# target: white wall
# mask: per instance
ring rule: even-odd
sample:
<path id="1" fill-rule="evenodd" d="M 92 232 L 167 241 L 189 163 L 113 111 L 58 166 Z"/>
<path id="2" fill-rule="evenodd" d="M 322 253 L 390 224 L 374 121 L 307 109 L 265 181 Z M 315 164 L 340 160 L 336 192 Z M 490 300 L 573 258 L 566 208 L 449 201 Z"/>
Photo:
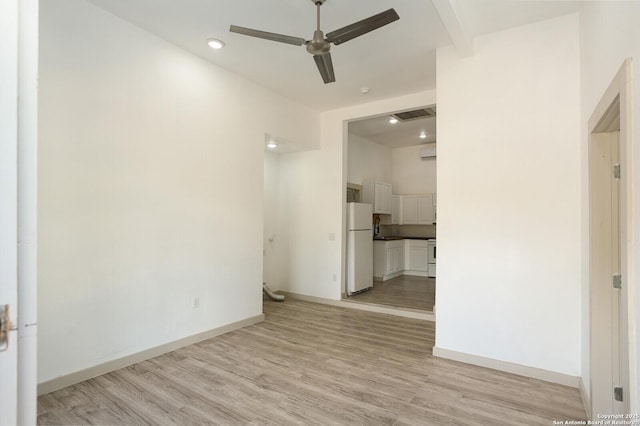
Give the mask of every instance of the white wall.
<path id="1" fill-rule="evenodd" d="M 505 361 L 574 376 L 580 376 L 581 312 L 580 308 L 581 236 L 581 202 L 579 118 L 580 104 L 578 15 L 571 15 L 477 38 L 475 55 L 461 60 L 452 46 L 437 51 L 438 131 L 438 277 L 436 346 L 448 350 Z"/>
<path id="2" fill-rule="evenodd" d="M 436 193 L 436 158 L 420 159 L 420 151 L 425 145 L 417 145 L 407 147 L 397 148 L 392 150 L 392 182 L 394 193 L 403 195 L 408 194 L 423 194 Z"/>
<path id="3" fill-rule="evenodd" d="M 583 7 L 580 24 L 581 40 L 581 71 L 582 115 L 581 120 L 582 164 L 583 258 L 587 259 L 589 250 L 588 239 L 589 228 L 588 217 L 588 145 L 587 122 L 595 107 L 625 59 L 630 56 L 634 60 L 633 71 L 633 144 L 638 147 L 640 123 L 640 85 L 636 83 L 640 81 L 640 28 L 638 21 L 640 14 L 640 5 L 636 2 L 609 2 L 605 4 L 598 2 L 590 2 Z M 640 378 L 637 374 L 640 370 L 637 343 L 640 339 L 640 324 L 637 310 L 640 305 L 640 278 L 637 271 L 627 284 L 636 291 L 630 292 L 631 304 L 630 308 L 631 320 L 630 329 L 635 341 L 631 347 L 631 413 L 637 412 L 640 407 Z M 583 322 L 582 332 L 583 336 L 582 348 L 583 358 L 582 375 L 588 392 L 589 374 L 589 315 L 588 264 L 584 264 L 582 288 Z M 640 197 L 635 197 L 632 202 L 635 213 L 630 245 L 634 247 L 640 247 Z M 640 188 L 640 149 L 633 149 L 633 188 Z M 640 260 L 636 258 L 634 265 L 635 271 L 640 270 Z"/>
<path id="4" fill-rule="evenodd" d="M 363 179 L 374 179 L 392 183 L 394 194 L 420 194 L 436 192 L 436 159 L 428 159 L 424 160 L 420 158 L 420 150 L 425 145 L 418 145 L 392 149 L 356 135 L 348 134 L 348 156 L 347 181 L 352 183 L 361 184 Z"/>
<path id="5" fill-rule="evenodd" d="M 352 134 L 348 134 L 348 150 L 347 159 L 348 163 L 347 176 L 347 181 L 356 184 L 361 185 L 364 179 L 373 179 L 391 183 L 392 175 L 391 148 L 381 145 L 362 137 Z"/>
<path id="6" fill-rule="evenodd" d="M 321 113 L 321 141 L 319 150 L 288 154 L 280 158 L 280 209 L 282 221 L 287 227 L 282 251 L 283 265 L 281 289 L 310 296 L 339 300 L 343 286 L 344 268 L 344 229 L 347 174 L 347 144 L 342 142 L 347 138 L 347 120 L 372 116 L 388 112 L 435 104 L 435 91 L 428 91 Z"/>
<path id="7" fill-rule="evenodd" d="M 279 270 L 281 262 L 279 258 L 280 250 L 277 249 L 281 243 L 280 238 L 279 219 L 280 175 L 280 155 L 272 152 L 265 152 L 264 161 L 264 192 L 263 196 L 264 210 L 263 251 L 263 281 L 267 283 L 273 290 L 279 289 L 280 283 Z"/>
<path id="8" fill-rule="evenodd" d="M 40 146 L 39 169 L 39 381 L 45 381 L 188 336 L 261 314 L 263 225 L 263 147 L 265 131 L 308 146 L 318 146 L 319 115 L 183 51 L 83 1 L 41 2 Z M 200 309 L 191 309 L 192 298 L 200 296 Z"/>
<path id="9" fill-rule="evenodd" d="M 282 272 L 280 289 L 300 294 L 326 298 L 336 298 L 335 289 L 339 281 L 340 231 L 340 224 L 337 220 L 340 213 L 341 190 L 336 182 L 342 178 L 341 167 L 336 169 L 335 162 L 342 156 L 332 148 L 323 146 L 321 150 L 282 155 L 280 159 L 280 228 L 279 255 L 282 260 Z M 330 239 L 330 234 L 334 234 L 334 239 Z M 332 281 L 334 273 L 336 280 Z"/>

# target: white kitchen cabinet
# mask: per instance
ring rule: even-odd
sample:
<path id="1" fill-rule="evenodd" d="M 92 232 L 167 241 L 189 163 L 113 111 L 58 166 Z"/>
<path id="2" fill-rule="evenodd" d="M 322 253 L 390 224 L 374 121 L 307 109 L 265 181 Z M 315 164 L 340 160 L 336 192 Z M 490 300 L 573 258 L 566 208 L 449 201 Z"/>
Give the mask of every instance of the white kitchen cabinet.
<path id="1" fill-rule="evenodd" d="M 428 276 L 429 264 L 428 242 L 425 240 L 418 240 L 406 239 L 405 244 L 406 255 L 405 262 L 405 269 L 404 274 L 409 275 L 424 276 Z"/>
<path id="2" fill-rule="evenodd" d="M 389 275 L 397 271 L 398 253 L 396 248 L 386 248 L 386 268 L 385 275 Z"/>
<path id="3" fill-rule="evenodd" d="M 385 182 L 369 180 L 365 180 L 363 183 L 363 195 L 362 199 L 364 203 L 372 204 L 374 214 L 392 214 L 392 185 Z"/>
<path id="4" fill-rule="evenodd" d="M 428 195 L 424 195 L 418 196 L 417 203 L 417 224 L 434 224 L 434 210 L 433 206 L 432 195 Z"/>
<path id="5" fill-rule="evenodd" d="M 383 276 L 386 274 L 387 267 L 386 266 L 386 241 L 373 241 L 373 270 L 374 280 L 381 281 Z"/>
<path id="6" fill-rule="evenodd" d="M 374 241 L 374 280 L 379 281 L 385 281 L 389 279 L 394 278 L 403 274 L 405 261 L 405 244 L 404 240 L 398 240 L 396 241 Z"/>
<path id="7" fill-rule="evenodd" d="M 402 196 L 402 220 L 399 224 L 417 224 L 421 225 L 434 223 L 434 215 L 433 198 L 431 194 L 427 194 L 425 195 L 406 195 Z"/>
<path id="8" fill-rule="evenodd" d="M 386 251 L 387 263 L 386 268 L 387 266 L 386 274 L 390 275 L 404 270 L 404 244 L 402 241 L 402 245 L 395 246 L 391 246 L 388 244 Z"/>
<path id="9" fill-rule="evenodd" d="M 417 196 L 413 195 L 406 195 L 401 197 L 402 201 L 402 220 L 399 224 L 417 224 L 418 215 L 417 212 Z"/>
<path id="10" fill-rule="evenodd" d="M 397 195 L 392 195 L 392 204 L 391 223 L 394 224 L 399 224 L 400 222 L 400 210 L 401 212 L 400 203 L 400 199 L 401 197 Z"/>

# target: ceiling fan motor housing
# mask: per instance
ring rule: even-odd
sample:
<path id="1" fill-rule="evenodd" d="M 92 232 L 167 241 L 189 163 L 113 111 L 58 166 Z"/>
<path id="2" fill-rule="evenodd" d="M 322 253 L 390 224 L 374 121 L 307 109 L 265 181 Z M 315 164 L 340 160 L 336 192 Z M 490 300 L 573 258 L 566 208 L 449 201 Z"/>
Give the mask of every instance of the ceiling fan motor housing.
<path id="1" fill-rule="evenodd" d="M 321 5 L 327 0 L 311 0 L 312 3 L 316 5 Z"/>
<path id="2" fill-rule="evenodd" d="M 323 55 L 329 52 L 330 48 L 330 43 L 325 40 L 323 32 L 320 30 L 316 30 L 314 33 L 313 39 L 306 43 L 306 48 L 309 53 L 316 55 Z"/>

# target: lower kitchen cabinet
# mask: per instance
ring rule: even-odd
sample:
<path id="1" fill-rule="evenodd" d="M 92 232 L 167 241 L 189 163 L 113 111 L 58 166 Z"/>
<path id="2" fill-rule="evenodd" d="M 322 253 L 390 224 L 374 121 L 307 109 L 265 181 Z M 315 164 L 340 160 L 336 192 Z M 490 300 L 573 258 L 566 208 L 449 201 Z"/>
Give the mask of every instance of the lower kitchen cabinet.
<path id="1" fill-rule="evenodd" d="M 386 274 L 389 275 L 399 272 L 402 272 L 404 269 L 404 249 L 403 245 L 398 247 L 387 247 L 386 251 L 387 263 L 386 268 L 387 266 Z"/>
<path id="2" fill-rule="evenodd" d="M 428 242 L 425 240 L 415 240 L 407 239 L 405 242 L 406 257 L 405 262 L 405 269 L 404 273 L 407 275 L 428 276 L 429 267 L 428 252 Z"/>
<path id="3" fill-rule="evenodd" d="M 411 239 L 406 239 L 402 240 L 382 241 L 374 241 L 373 273 L 375 281 L 385 281 L 402 275 L 406 275 L 428 277 L 435 277 L 435 241 Z"/>
<path id="4" fill-rule="evenodd" d="M 385 281 L 389 279 L 397 277 L 403 274 L 405 263 L 405 240 L 398 240 L 396 241 L 374 241 L 374 256 L 373 260 L 374 268 L 374 280 L 381 281 Z"/>

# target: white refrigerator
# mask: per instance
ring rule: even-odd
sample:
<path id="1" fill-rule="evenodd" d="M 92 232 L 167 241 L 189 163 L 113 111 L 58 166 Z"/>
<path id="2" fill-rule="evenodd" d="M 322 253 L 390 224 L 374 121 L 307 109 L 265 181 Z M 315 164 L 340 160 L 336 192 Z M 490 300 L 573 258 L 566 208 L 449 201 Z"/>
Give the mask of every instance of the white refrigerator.
<path id="1" fill-rule="evenodd" d="M 360 203 L 347 203 L 348 208 L 347 221 L 347 293 L 350 295 L 367 289 L 373 287 L 373 244 L 372 221 L 372 205 Z"/>

